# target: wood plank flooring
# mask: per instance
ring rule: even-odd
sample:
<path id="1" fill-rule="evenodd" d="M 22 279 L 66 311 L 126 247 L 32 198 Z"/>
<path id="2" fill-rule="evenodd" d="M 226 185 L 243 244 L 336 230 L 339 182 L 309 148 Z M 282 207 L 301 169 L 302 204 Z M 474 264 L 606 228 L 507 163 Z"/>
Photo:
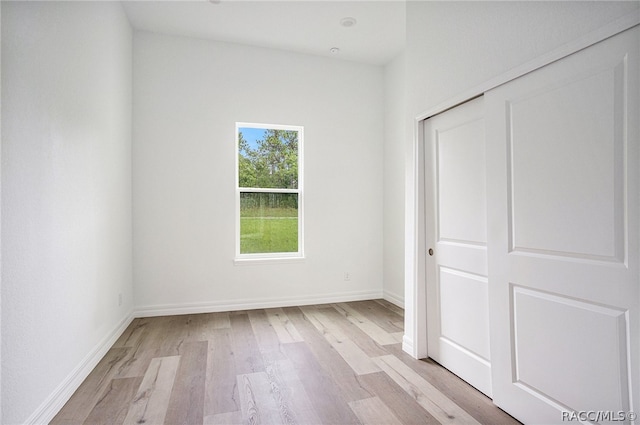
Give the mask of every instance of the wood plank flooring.
<path id="1" fill-rule="evenodd" d="M 209 425 L 260 424 L 332 424 L 406 424 L 519 424 L 516 420 L 494 406 L 489 399 L 431 360 L 416 361 L 402 351 L 403 310 L 383 300 L 322 305 L 135 319 L 123 334 L 52 421 L 52 425 L 83 424 Z"/>

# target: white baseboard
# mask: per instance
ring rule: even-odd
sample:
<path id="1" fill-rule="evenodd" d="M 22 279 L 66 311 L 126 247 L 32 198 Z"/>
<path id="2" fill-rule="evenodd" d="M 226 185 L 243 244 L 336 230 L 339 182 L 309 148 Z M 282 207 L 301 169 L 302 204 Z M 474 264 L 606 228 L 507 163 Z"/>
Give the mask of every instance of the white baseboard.
<path id="1" fill-rule="evenodd" d="M 383 297 L 382 291 L 355 291 L 337 293 L 316 295 L 305 297 L 286 297 L 230 300 L 226 301 L 182 304 L 174 304 L 139 306 L 134 310 L 134 317 L 148 317 L 169 315 L 192 314 L 270 308 L 332 303 L 378 299 Z"/>
<path id="2" fill-rule="evenodd" d="M 36 425 L 48 424 L 70 398 L 80 385 L 86 378 L 122 334 L 134 318 L 132 312 L 129 312 L 118 324 L 115 328 L 104 337 L 78 365 L 31 415 L 24 423 Z"/>
<path id="3" fill-rule="evenodd" d="M 117 326 L 97 344 L 94 348 L 30 416 L 24 423 L 32 425 L 48 424 L 70 398 L 77 389 L 126 329 L 134 318 L 170 315 L 190 314 L 281 307 L 368 300 L 382 298 L 384 294 L 380 291 L 354 291 L 350 292 L 327 294 L 305 297 L 288 297 L 260 299 L 247 299 L 218 302 L 148 306 L 137 307 L 121 320 Z"/>
<path id="4" fill-rule="evenodd" d="M 383 298 L 393 304 L 399 307 L 404 309 L 404 297 L 394 293 L 385 290 L 384 292 L 383 290 Z"/>
<path id="5" fill-rule="evenodd" d="M 417 358 L 417 356 L 415 352 L 414 351 L 414 345 L 412 339 L 410 338 L 405 334 L 403 337 L 402 344 L 402 350 L 408 354 L 415 358 Z"/>

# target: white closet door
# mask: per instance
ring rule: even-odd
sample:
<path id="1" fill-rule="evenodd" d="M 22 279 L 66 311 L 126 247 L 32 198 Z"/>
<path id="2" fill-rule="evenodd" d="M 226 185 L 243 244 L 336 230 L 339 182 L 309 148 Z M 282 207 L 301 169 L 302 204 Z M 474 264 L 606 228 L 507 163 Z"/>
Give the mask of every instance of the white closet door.
<path id="1" fill-rule="evenodd" d="M 427 303 L 428 355 L 487 395 L 491 396 L 491 372 L 490 367 L 486 227 L 486 182 L 484 126 L 482 97 L 428 119 L 425 123 L 426 205 L 427 248 L 433 250 L 427 260 Z"/>
<path id="2" fill-rule="evenodd" d="M 601 423 L 618 423 L 619 412 L 640 411 L 640 271 L 639 232 L 640 108 L 639 28 L 634 28 L 493 90 L 485 94 L 487 142 L 488 257 L 490 276 L 489 294 L 493 395 L 496 404 L 525 423 L 567 423 L 568 411 L 611 412 L 612 417 L 581 417 Z"/>

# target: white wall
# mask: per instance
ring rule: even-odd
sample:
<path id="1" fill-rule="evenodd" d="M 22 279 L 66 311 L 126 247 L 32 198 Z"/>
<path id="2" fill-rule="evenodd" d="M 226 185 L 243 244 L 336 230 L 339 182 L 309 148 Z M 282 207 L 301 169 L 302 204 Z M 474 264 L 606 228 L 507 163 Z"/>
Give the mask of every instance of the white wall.
<path id="1" fill-rule="evenodd" d="M 450 2 L 440 1 L 430 2 L 410 1 L 407 5 L 407 98 L 408 126 L 414 130 L 412 122 L 414 118 L 515 68 L 579 38 L 629 13 L 638 13 L 639 2 Z M 426 356 L 426 321 L 415 305 L 424 304 L 423 279 L 421 275 L 424 253 L 416 250 L 420 215 L 415 212 L 420 205 L 418 180 L 419 160 L 415 134 L 410 134 L 404 147 L 406 155 L 405 248 L 405 349 L 415 356 Z"/>
<path id="2" fill-rule="evenodd" d="M 133 306 L 132 289 L 131 174 L 131 137 L 132 31 L 119 3 L 78 2 L 2 2 L 2 381 L 2 424 L 46 421 L 74 379 L 84 379 L 78 365 L 90 366 L 103 347 L 126 320 Z M 123 304 L 118 306 L 118 294 L 123 294 Z"/>
<path id="3" fill-rule="evenodd" d="M 134 35 L 134 136 L 133 163 L 135 300 L 141 314 L 198 311 L 382 296 L 383 185 L 383 68 L 287 52 L 140 32 Z M 305 262 L 283 264 L 233 265 L 235 250 L 235 147 L 235 121 L 299 125 L 305 128 Z M 343 281 L 343 272 L 351 272 L 351 281 Z"/>
<path id="4" fill-rule="evenodd" d="M 548 2 L 527 1 L 511 2 L 458 2 L 438 1 L 430 2 L 410 1 L 407 6 L 407 34 L 409 101 L 411 117 L 416 116 L 450 98 L 546 53 L 601 27 L 632 11 L 638 11 L 639 1 L 570 1 Z"/>
<path id="5" fill-rule="evenodd" d="M 384 67 L 385 87 L 385 129 L 384 152 L 384 264 L 383 278 L 385 299 L 394 300 L 397 304 L 404 305 L 404 203 L 405 157 L 403 148 L 407 140 L 406 117 L 406 95 L 405 91 L 406 79 L 405 54 L 401 54 Z"/>

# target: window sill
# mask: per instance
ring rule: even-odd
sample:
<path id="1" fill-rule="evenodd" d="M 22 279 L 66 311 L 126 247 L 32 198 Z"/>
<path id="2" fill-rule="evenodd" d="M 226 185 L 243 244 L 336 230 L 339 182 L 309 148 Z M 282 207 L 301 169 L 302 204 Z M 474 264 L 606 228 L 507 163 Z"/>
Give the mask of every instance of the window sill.
<path id="1" fill-rule="evenodd" d="M 258 257 L 256 258 L 235 258 L 233 261 L 235 266 L 242 265 L 242 266 L 249 265 L 274 264 L 301 263 L 305 261 L 305 257 Z"/>

